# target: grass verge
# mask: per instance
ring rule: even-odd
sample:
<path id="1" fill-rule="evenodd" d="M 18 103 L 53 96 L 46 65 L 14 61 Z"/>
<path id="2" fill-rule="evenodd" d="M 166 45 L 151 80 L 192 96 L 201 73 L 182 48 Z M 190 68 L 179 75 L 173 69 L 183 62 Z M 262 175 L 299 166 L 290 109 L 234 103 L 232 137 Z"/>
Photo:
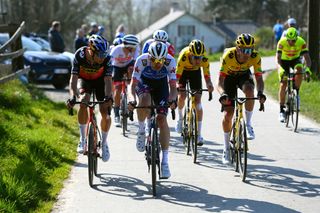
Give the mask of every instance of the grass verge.
<path id="1" fill-rule="evenodd" d="M 301 111 L 302 114 L 310 118 L 318 123 L 320 123 L 320 115 L 319 117 L 320 111 L 320 81 L 311 81 L 308 83 L 304 81 L 300 89 Z M 279 84 L 277 71 L 271 71 L 273 72 L 269 73 L 265 81 L 265 91 L 275 99 L 278 100 L 278 94 Z"/>
<path id="2" fill-rule="evenodd" d="M 60 104 L 54 103 L 47 99 L 42 92 L 33 87 L 26 87 L 16 80 L 0 85 L 0 145 L 1 149 L 0 156 L 0 212 L 50 212 L 57 195 L 63 186 L 63 180 L 67 178 L 71 167 L 76 157 L 77 134 L 76 119 L 67 115 L 67 111 L 64 104 Z"/>

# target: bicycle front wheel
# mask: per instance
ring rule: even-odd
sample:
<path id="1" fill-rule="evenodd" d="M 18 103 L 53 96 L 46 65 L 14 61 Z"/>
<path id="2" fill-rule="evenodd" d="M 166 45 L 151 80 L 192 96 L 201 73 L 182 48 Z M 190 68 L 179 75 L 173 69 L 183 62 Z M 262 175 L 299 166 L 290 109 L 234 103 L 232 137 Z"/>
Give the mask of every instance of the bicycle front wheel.
<path id="1" fill-rule="evenodd" d="M 190 153 L 190 140 L 188 132 L 188 122 L 187 118 L 188 116 L 188 112 L 186 108 L 185 108 L 184 112 L 183 123 L 182 129 L 183 143 L 185 147 L 186 151 L 186 154 L 189 155 Z"/>
<path id="2" fill-rule="evenodd" d="M 150 132 L 151 132 L 151 152 L 151 164 L 152 182 L 152 190 L 153 196 L 156 196 L 156 187 L 157 175 L 156 177 L 157 171 L 156 173 L 157 165 L 157 160 L 158 156 L 157 151 L 157 147 L 156 147 L 158 143 L 157 141 L 158 139 L 157 135 L 157 131 L 153 126 Z"/>
<path id="3" fill-rule="evenodd" d="M 121 104 L 121 117 L 122 131 L 124 137 L 126 135 L 128 119 L 128 115 L 127 102 L 127 95 L 125 94 L 122 95 Z"/>
<path id="4" fill-rule="evenodd" d="M 95 161 L 97 160 L 95 155 L 94 146 L 94 142 L 95 138 L 94 133 L 94 127 L 92 123 L 89 124 L 88 139 L 88 152 L 87 157 L 88 155 L 88 172 L 89 184 L 91 188 L 93 186 L 93 182 L 94 168 Z"/>
<path id="5" fill-rule="evenodd" d="M 292 94 L 292 99 L 291 97 L 292 105 L 292 112 L 291 117 L 292 123 L 294 130 L 294 132 L 297 132 L 298 125 L 298 121 L 300 108 L 300 98 L 295 89 Z"/>
<path id="6" fill-rule="evenodd" d="M 240 171 L 239 170 L 237 153 L 236 150 L 237 150 L 235 146 L 236 142 L 236 133 L 237 129 L 236 128 L 236 124 L 235 126 L 236 122 L 234 120 L 233 122 L 230 134 L 230 141 L 229 143 L 230 147 L 230 151 L 231 163 L 234 167 L 236 172 Z"/>
<path id="7" fill-rule="evenodd" d="M 248 145 L 247 140 L 246 125 L 244 120 L 242 119 L 241 118 L 239 129 L 239 138 L 237 152 L 239 166 L 239 170 L 240 176 L 243 182 L 244 182 L 246 177 L 247 171 L 247 155 Z"/>
<path id="8" fill-rule="evenodd" d="M 196 110 L 194 109 L 192 109 L 191 114 L 192 114 L 190 119 L 190 123 L 191 129 L 190 127 L 191 133 L 191 141 L 193 156 L 193 162 L 196 163 L 197 159 L 197 152 L 198 152 L 197 148 L 198 136 L 197 117 Z"/>

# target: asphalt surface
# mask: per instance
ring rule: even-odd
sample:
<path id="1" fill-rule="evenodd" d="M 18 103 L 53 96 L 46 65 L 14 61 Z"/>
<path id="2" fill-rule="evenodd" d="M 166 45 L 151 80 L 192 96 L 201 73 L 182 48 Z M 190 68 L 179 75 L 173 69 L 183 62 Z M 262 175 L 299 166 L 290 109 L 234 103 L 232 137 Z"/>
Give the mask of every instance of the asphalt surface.
<path id="1" fill-rule="evenodd" d="M 221 158 L 223 146 L 223 134 L 221 126 L 222 115 L 218 101 L 219 96 L 215 90 L 212 103 L 207 101 L 207 93 L 203 97 L 204 118 L 202 134 L 205 139 L 205 145 L 199 148 L 198 163 L 193 165 L 192 157 L 186 155 L 180 135 L 174 132 L 175 122 L 168 118 L 171 134 L 169 160 L 172 177 L 167 180 L 160 180 L 158 184 L 158 196 L 153 198 L 151 188 L 151 176 L 148 172 L 144 154 L 137 151 L 135 145 L 137 128 L 137 124 L 130 122 L 128 137 L 122 137 L 121 129 L 112 126 L 108 138 L 111 155 L 110 161 L 105 163 L 99 160 L 98 177 L 94 177 L 94 187 L 90 188 L 88 183 L 87 166 L 87 156 L 79 155 L 69 177 L 65 182 L 53 212 L 118 212 L 126 212 L 153 213 L 162 212 L 238 212 L 318 212 L 320 207 L 320 125 L 302 117 L 299 122 L 298 133 L 278 122 L 278 114 L 279 108 L 277 102 L 269 98 L 265 105 L 265 112 L 259 112 L 257 104 L 253 117 L 253 125 L 256 135 L 256 139 L 249 142 L 248 175 L 245 183 L 241 182 L 239 175 L 235 172 L 231 166 L 226 166 L 221 163 Z M 57 92 L 44 88 L 49 97 L 57 101 L 65 101 L 68 96 L 66 90 Z M 275 67 L 274 57 L 263 58 L 263 70 L 271 69 Z M 218 66 L 216 62 L 211 66 L 214 83 L 216 82 Z"/>

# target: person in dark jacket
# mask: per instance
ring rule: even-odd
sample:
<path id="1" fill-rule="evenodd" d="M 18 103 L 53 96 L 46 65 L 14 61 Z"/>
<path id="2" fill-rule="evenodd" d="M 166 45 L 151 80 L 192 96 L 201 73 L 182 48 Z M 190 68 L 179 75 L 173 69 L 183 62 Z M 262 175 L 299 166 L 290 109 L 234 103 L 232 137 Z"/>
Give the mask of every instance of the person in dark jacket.
<path id="1" fill-rule="evenodd" d="M 85 36 L 85 34 L 83 30 L 84 29 L 78 28 L 80 29 L 77 29 L 76 33 L 76 37 L 74 41 L 74 47 L 76 52 L 80 47 L 85 46 L 89 45 L 88 44 L 87 40 Z"/>
<path id="2" fill-rule="evenodd" d="M 53 20 L 52 25 L 48 32 L 48 37 L 50 45 L 52 51 L 56 52 L 60 52 L 60 53 L 64 52 L 65 49 L 65 45 L 62 37 L 61 36 L 60 32 L 61 26 L 59 21 L 54 21 Z"/>

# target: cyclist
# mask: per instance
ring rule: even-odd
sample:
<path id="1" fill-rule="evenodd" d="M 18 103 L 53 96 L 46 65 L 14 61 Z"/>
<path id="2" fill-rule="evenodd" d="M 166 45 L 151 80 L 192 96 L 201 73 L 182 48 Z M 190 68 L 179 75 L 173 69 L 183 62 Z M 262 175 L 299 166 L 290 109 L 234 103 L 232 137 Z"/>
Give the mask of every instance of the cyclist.
<path id="1" fill-rule="evenodd" d="M 188 46 L 181 50 L 178 57 L 177 66 L 177 80 L 179 85 L 179 89 L 185 89 L 187 80 L 189 81 L 191 90 L 197 90 L 202 89 L 202 78 L 201 69 L 202 67 L 204 77 L 208 91 L 211 92 L 214 90 L 211 80 L 210 75 L 210 70 L 208 58 L 206 56 L 206 52 L 204 44 L 201 40 L 192 40 Z M 204 139 L 201 135 L 202 120 L 203 116 L 203 111 L 201 103 L 201 92 L 199 92 L 195 97 L 198 118 L 198 145 L 202 147 Z M 178 97 L 178 119 L 176 127 L 176 132 L 181 133 L 182 131 L 183 110 L 184 104 L 185 106 L 186 92 L 181 90 Z"/>
<path id="2" fill-rule="evenodd" d="M 73 108 L 76 98 L 80 98 L 81 101 L 88 102 L 93 89 L 95 89 L 97 101 L 105 101 L 105 103 L 99 105 L 100 112 L 102 118 L 101 122 L 102 144 L 102 161 L 109 161 L 110 155 L 107 140 L 107 136 L 110 128 L 111 120 L 108 114 L 108 109 L 112 104 L 112 76 L 110 68 L 110 57 L 107 55 L 109 47 L 108 42 L 102 37 L 98 35 L 93 35 L 89 37 L 88 46 L 81 47 L 75 54 L 75 56 L 71 73 L 69 90 L 71 98 L 68 101 L 69 108 Z M 87 105 L 81 104 L 78 113 L 78 119 L 80 131 L 80 142 L 77 150 L 79 153 L 83 153 L 86 140 L 86 126 L 88 119 Z"/>
<path id="3" fill-rule="evenodd" d="M 303 66 L 301 59 L 302 55 L 304 59 L 306 64 L 305 72 L 306 70 L 306 77 L 309 78 L 312 73 L 310 70 L 311 63 L 310 54 L 309 56 L 307 45 L 304 39 L 298 35 L 297 31 L 294 27 L 290 27 L 287 31 L 286 36 L 281 39 L 278 43 L 277 48 L 277 52 L 276 56 L 279 67 L 278 71 L 280 83 L 279 92 L 279 96 L 280 110 L 279 121 L 284 123 L 285 119 L 285 97 L 286 93 L 285 92 L 287 84 L 287 79 L 290 68 L 294 69 L 296 75 L 295 80 L 294 86 L 298 93 L 303 79 Z"/>
<path id="4" fill-rule="evenodd" d="M 135 64 L 131 84 L 131 92 L 130 99 L 132 100 L 129 104 L 129 110 L 133 109 L 132 105 L 136 105 L 136 96 L 138 96 L 139 106 L 147 106 L 151 104 L 151 94 L 152 94 L 154 105 L 166 105 L 167 103 L 171 103 L 171 108 L 176 108 L 176 103 L 172 100 L 176 100 L 176 79 L 175 68 L 176 64 L 175 60 L 172 56 L 167 54 L 167 46 L 161 42 L 153 42 L 149 47 L 149 52 L 139 56 Z M 160 130 L 159 140 L 161 144 L 162 152 L 161 173 L 163 178 L 169 178 L 171 175 L 168 163 L 168 154 L 170 133 L 166 116 L 168 111 L 167 107 L 161 107 L 157 109 L 157 116 L 158 126 Z M 146 136 L 145 131 L 145 119 L 151 112 L 147 109 L 138 109 L 137 112 L 139 124 L 138 136 L 136 144 L 138 151 L 143 152 L 145 148 L 145 140 Z"/>
<path id="5" fill-rule="evenodd" d="M 134 63 L 136 59 L 139 55 L 140 50 L 139 46 L 139 42 L 138 38 L 134 35 L 128 34 L 123 37 L 122 40 L 123 43 L 114 47 L 110 52 L 112 64 L 113 80 L 115 92 L 114 93 L 114 111 L 115 115 L 114 119 L 116 127 L 121 127 L 119 109 L 120 111 L 120 104 L 122 85 L 122 80 L 124 76 L 131 76 L 133 68 Z"/>
<path id="6" fill-rule="evenodd" d="M 145 42 L 143 47 L 142 49 L 142 53 L 147 53 L 148 51 L 148 49 L 151 43 L 155 41 L 159 41 L 165 43 L 167 46 L 168 50 L 168 54 L 169 54 L 174 57 L 175 53 L 175 49 L 173 45 L 172 44 L 168 42 L 168 35 L 166 31 L 162 30 L 156 30 L 153 34 L 153 39 L 149 39 Z"/>
<path id="7" fill-rule="evenodd" d="M 261 58 L 258 52 L 254 48 L 254 37 L 246 32 L 238 36 L 236 40 L 236 47 L 226 49 L 222 57 L 217 89 L 221 96 L 219 100 L 223 107 L 224 115 L 222 123 L 224 134 L 224 146 L 222 160 L 223 164 L 228 164 L 230 162 L 229 147 L 230 134 L 232 123 L 232 119 L 234 111 L 235 102 L 230 100 L 236 96 L 238 86 L 244 92 L 246 97 L 254 97 L 254 83 L 250 67 L 254 66 L 254 73 L 257 84 L 258 97 L 261 103 L 265 103 L 266 97 L 263 93 L 264 88 L 264 84 L 262 76 L 261 63 Z M 248 139 L 252 141 L 255 137 L 251 121 L 254 105 L 254 100 L 248 100 L 245 104 L 246 123 L 248 134 Z"/>
<path id="8" fill-rule="evenodd" d="M 110 49 L 111 51 L 114 47 L 119 45 L 123 43 L 122 38 L 115 38 L 113 41 L 112 46 L 111 44 Z"/>

